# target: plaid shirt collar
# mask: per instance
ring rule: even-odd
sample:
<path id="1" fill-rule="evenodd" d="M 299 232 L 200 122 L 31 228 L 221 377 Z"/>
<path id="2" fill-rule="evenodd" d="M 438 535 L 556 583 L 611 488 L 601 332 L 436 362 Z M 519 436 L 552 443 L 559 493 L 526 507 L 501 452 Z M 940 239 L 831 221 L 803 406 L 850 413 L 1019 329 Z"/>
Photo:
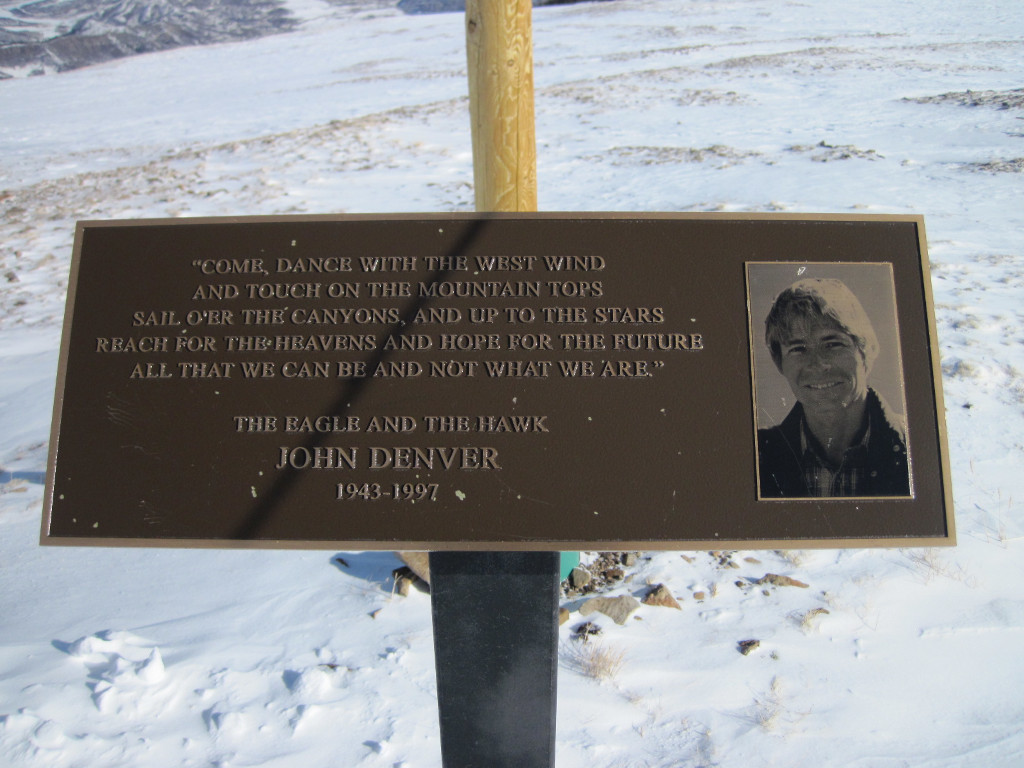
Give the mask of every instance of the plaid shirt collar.
<path id="1" fill-rule="evenodd" d="M 860 440 L 845 450 L 840 463 L 836 465 L 828 459 L 818 442 L 807 428 L 805 418 L 801 415 L 800 430 L 801 452 L 801 465 L 806 486 L 811 496 L 826 497 L 857 496 L 865 485 L 868 448 L 871 431 L 870 418 Z"/>

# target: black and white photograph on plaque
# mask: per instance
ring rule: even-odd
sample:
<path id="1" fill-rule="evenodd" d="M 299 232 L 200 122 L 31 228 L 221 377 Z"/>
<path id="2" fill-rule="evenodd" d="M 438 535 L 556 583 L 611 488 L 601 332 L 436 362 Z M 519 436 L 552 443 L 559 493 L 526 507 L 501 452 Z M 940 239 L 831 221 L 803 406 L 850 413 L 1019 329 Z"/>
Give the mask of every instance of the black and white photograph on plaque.
<path id="1" fill-rule="evenodd" d="M 747 274 L 759 499 L 888 498 L 914 495 L 906 428 L 904 387 L 892 266 L 887 263 L 748 262 Z"/>

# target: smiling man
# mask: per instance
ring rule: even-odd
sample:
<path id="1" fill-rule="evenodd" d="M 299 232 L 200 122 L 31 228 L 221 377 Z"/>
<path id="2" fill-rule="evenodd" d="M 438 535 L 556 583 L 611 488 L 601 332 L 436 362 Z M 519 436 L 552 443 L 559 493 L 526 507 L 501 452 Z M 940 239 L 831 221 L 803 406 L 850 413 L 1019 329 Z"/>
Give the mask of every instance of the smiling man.
<path id="1" fill-rule="evenodd" d="M 797 402 L 780 425 L 758 431 L 760 498 L 909 496 L 910 487 L 904 418 L 895 414 L 868 383 L 879 349 L 876 333 L 860 302 L 841 280 L 830 279 L 804 279 L 793 284 L 777 297 L 765 321 L 765 340 L 777 370 L 784 376 Z"/>

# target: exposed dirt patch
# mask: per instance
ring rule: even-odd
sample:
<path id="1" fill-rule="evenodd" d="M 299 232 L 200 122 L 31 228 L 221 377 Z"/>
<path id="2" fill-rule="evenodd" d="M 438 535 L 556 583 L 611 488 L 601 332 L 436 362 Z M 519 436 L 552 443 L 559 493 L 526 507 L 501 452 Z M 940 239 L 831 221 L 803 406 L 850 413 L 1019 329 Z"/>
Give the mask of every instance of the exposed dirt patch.
<path id="1" fill-rule="evenodd" d="M 671 67 L 565 83 L 538 90 L 539 97 L 567 100 L 590 107 L 628 107 L 635 104 L 649 103 L 651 97 L 650 89 L 662 86 L 659 90 L 665 102 L 681 106 L 738 105 L 749 103 L 750 98 L 733 91 L 725 91 L 714 89 L 697 89 L 685 87 L 684 83 L 692 83 L 695 74 L 691 68 Z"/>
<path id="2" fill-rule="evenodd" d="M 902 101 L 925 104 L 952 104 L 969 107 L 994 107 L 999 109 L 1024 110 L 1024 88 L 1001 91 L 988 90 L 978 91 L 967 90 L 960 92 L 950 92 L 938 95 L 912 98 L 908 97 Z"/>
<path id="3" fill-rule="evenodd" d="M 705 68 L 735 71 L 784 68 L 794 71 L 808 71 L 831 70 L 855 66 L 848 58 L 863 55 L 854 49 L 826 46 L 828 47 L 813 47 L 800 50 L 766 54 L 757 54 L 731 58 L 707 64 Z"/>
<path id="4" fill-rule="evenodd" d="M 595 161 L 606 161 L 616 166 L 638 165 L 643 166 L 712 162 L 720 169 L 741 163 L 751 158 L 760 156 L 759 152 L 736 149 L 722 144 L 701 148 L 662 146 L 631 146 L 611 148 L 607 153 L 593 156 L 587 159 Z"/>
<path id="5" fill-rule="evenodd" d="M 885 158 L 873 149 L 861 149 L 853 145 L 832 145 L 822 141 L 815 145 L 793 145 L 787 148 L 787 151 L 810 154 L 810 160 L 817 162 L 828 162 L 837 160 L 858 159 L 875 160 Z"/>
<path id="6" fill-rule="evenodd" d="M 965 164 L 963 167 L 970 171 L 988 173 L 1020 173 L 1024 172 L 1024 158 L 1015 158 L 1007 160 L 996 160 L 985 162 L 973 163 Z"/>

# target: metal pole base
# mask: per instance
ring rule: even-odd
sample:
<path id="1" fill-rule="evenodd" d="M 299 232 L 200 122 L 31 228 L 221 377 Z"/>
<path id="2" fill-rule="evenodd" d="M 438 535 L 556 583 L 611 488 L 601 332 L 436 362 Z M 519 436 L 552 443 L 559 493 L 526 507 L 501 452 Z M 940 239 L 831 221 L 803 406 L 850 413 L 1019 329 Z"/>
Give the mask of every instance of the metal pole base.
<path id="1" fill-rule="evenodd" d="M 555 735 L 559 553 L 479 552 L 431 552 L 430 576 L 443 768 L 553 768 Z"/>

